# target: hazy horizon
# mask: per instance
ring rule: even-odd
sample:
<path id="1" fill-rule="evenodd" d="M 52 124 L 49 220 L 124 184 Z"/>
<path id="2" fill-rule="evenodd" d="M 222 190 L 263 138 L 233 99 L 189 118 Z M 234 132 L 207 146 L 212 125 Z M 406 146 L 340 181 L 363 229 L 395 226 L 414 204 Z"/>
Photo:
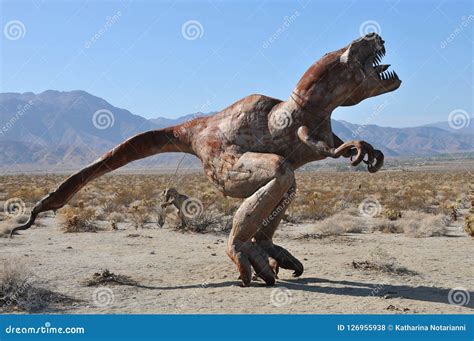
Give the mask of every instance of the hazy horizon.
<path id="1" fill-rule="evenodd" d="M 403 1 L 276 2 L 196 2 L 92 2 L 80 1 L 65 3 L 42 1 L 22 2 L 2 1 L 1 80 L 0 92 L 40 92 L 50 89 L 62 91 L 84 90 L 130 112 L 148 118 L 162 117 L 175 118 L 197 111 L 206 112 L 219 111 L 246 95 L 259 93 L 285 100 L 305 70 L 325 53 L 341 48 L 365 32 L 378 32 L 386 42 L 387 54 L 383 61 L 398 73 L 403 82 L 398 91 L 369 99 L 353 107 L 337 108 L 332 118 L 358 124 L 371 124 L 394 127 L 408 127 L 447 121 L 451 112 L 460 110 L 472 116 L 472 83 L 473 5 L 468 1 L 445 2 L 441 1 L 410 2 Z"/>
<path id="2" fill-rule="evenodd" d="M 117 107 L 117 108 L 127 110 L 132 114 L 140 116 L 148 120 L 161 119 L 168 119 L 173 120 L 180 119 L 193 114 L 200 113 L 206 115 L 212 114 L 218 112 L 217 110 L 205 111 L 204 112 L 196 111 L 185 113 L 182 115 L 173 117 L 171 116 L 165 116 L 145 117 L 134 112 L 124 107 L 118 107 L 112 103 L 105 98 L 102 98 L 95 95 L 87 92 L 88 94 L 102 99 L 106 101 L 113 106 Z M 434 122 L 430 121 L 423 123 L 411 126 L 398 126 L 396 127 L 368 122 L 362 122 L 358 123 L 349 121 L 343 118 L 331 118 L 341 121 L 345 121 L 352 124 L 361 125 L 377 125 L 381 127 L 394 128 L 410 128 L 436 124 L 439 123 L 448 123 L 448 120 L 442 121 L 438 121 Z M 78 89 L 67 91 L 60 90 L 56 89 L 49 89 L 36 93 L 32 92 L 37 95 L 47 91 L 69 92 L 80 91 L 86 91 L 84 90 Z M 30 92 L 17 93 L 19 92 L 5 92 L 0 94 L 6 94 L 10 93 L 23 94 Z M 474 117 L 468 117 L 470 122 Z M 457 132 L 454 128 L 451 132 Z"/>

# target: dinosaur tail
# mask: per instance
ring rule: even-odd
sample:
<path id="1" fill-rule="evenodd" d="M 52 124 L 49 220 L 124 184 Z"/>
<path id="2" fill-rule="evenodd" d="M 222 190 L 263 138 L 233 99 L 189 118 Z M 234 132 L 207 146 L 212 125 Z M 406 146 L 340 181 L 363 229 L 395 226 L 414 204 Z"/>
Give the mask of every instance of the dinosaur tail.
<path id="1" fill-rule="evenodd" d="M 31 227 L 34 223 L 39 213 L 51 210 L 55 210 L 64 206 L 80 189 L 93 180 L 105 174 L 136 160 L 148 157 L 159 153 L 172 152 L 184 152 L 194 154 L 189 144 L 182 140 L 179 135 L 175 133 L 179 126 L 164 129 L 145 132 L 134 136 L 120 144 L 89 165 L 69 177 L 54 190 L 38 202 L 32 210 L 28 221 L 23 225 L 16 227 L 12 230 L 10 235 L 19 230 L 25 230 Z"/>

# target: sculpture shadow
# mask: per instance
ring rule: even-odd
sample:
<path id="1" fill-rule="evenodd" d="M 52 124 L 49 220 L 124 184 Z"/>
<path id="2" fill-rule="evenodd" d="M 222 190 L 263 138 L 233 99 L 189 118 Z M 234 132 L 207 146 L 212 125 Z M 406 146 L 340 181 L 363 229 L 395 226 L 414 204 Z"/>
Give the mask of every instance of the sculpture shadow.
<path id="1" fill-rule="evenodd" d="M 280 281 L 280 285 L 292 290 L 297 290 L 335 295 L 364 297 L 366 296 L 383 297 L 388 294 L 391 299 L 396 297 L 413 300 L 428 302 L 450 304 L 448 297 L 451 296 L 453 302 L 466 301 L 464 307 L 474 309 L 474 291 L 460 291 L 450 294 L 451 288 L 445 288 L 421 286 L 398 285 L 383 283 L 368 283 L 344 280 L 338 281 L 312 277 L 308 278 L 291 279 Z M 320 283 L 328 283 L 334 285 L 324 286 L 311 285 Z"/>
<path id="2" fill-rule="evenodd" d="M 309 278 L 303 278 L 279 280 L 275 287 L 284 287 L 291 290 L 319 293 L 330 295 L 365 297 L 369 296 L 378 297 L 383 297 L 388 294 L 391 298 L 402 298 L 412 300 L 437 303 L 450 304 L 448 298 L 452 289 L 435 287 L 420 286 L 398 285 L 382 283 L 370 283 L 342 280 L 339 281 L 320 278 L 311 277 Z M 219 288 L 233 286 L 239 286 L 239 281 L 225 281 L 215 283 L 199 284 L 183 285 L 168 287 L 154 287 L 154 289 L 166 290 L 170 290 L 206 288 Z M 451 295 L 454 302 L 458 302 L 455 298 L 467 301 L 463 306 L 467 308 L 474 309 L 474 291 L 462 291 L 462 296 Z M 256 281 L 251 283 L 253 287 L 266 287 L 262 281 Z M 330 285 L 320 286 L 316 284 L 328 284 Z"/>

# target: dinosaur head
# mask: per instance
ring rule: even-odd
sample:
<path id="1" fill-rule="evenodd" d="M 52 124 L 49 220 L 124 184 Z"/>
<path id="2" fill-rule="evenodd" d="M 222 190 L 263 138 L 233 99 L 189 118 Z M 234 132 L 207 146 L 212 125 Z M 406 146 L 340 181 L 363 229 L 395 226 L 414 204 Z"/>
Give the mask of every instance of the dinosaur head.
<path id="1" fill-rule="evenodd" d="M 310 67 L 303 76 L 293 92 L 292 97 L 298 103 L 312 107 L 333 109 L 338 106 L 347 106 L 354 105 L 365 99 L 395 90 L 400 86 L 401 82 L 396 73 L 392 71 L 388 71 L 389 65 L 380 63 L 386 52 L 383 39 L 375 33 L 371 33 L 352 42 L 344 48 L 327 54 Z"/>
<path id="2" fill-rule="evenodd" d="M 164 190 L 162 194 L 163 197 L 165 202 L 169 202 L 171 200 L 169 199 L 173 199 L 178 195 L 178 191 L 175 188 L 171 187 Z"/>

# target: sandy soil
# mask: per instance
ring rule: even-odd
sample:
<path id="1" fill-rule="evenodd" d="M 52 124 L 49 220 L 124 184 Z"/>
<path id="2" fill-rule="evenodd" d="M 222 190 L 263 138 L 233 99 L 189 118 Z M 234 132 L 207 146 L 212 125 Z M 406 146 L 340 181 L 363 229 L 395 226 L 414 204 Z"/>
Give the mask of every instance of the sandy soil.
<path id="1" fill-rule="evenodd" d="M 54 218 L 42 219 L 45 226 L 34 228 L 13 239 L 0 238 L 0 262 L 21 259 L 25 266 L 33 271 L 41 285 L 76 299 L 77 303 L 49 312 L 86 313 L 374 313 L 474 313 L 474 274 L 473 241 L 459 231 L 454 231 L 455 237 L 412 238 L 402 235 L 376 233 L 350 234 L 320 239 L 300 240 L 294 239 L 308 228 L 301 225 L 281 226 L 276 242 L 290 250 L 305 264 L 305 272 L 301 278 L 293 279 L 290 271 L 282 270 L 276 287 L 266 287 L 258 280 L 249 288 L 239 288 L 236 269 L 225 253 L 226 235 L 180 233 L 169 229 L 145 229 L 136 231 L 130 227 L 124 230 L 93 233 L 63 233 Z M 401 275 L 356 269 L 351 266 L 353 260 L 366 261 L 376 248 L 396 258 L 396 264 L 418 273 L 414 275 Z M 132 278 L 138 285 L 109 285 L 105 288 L 86 286 L 83 281 L 91 278 L 94 273 L 105 269 Z M 463 306 L 448 304 L 450 288 L 465 288 L 471 300 Z"/>

